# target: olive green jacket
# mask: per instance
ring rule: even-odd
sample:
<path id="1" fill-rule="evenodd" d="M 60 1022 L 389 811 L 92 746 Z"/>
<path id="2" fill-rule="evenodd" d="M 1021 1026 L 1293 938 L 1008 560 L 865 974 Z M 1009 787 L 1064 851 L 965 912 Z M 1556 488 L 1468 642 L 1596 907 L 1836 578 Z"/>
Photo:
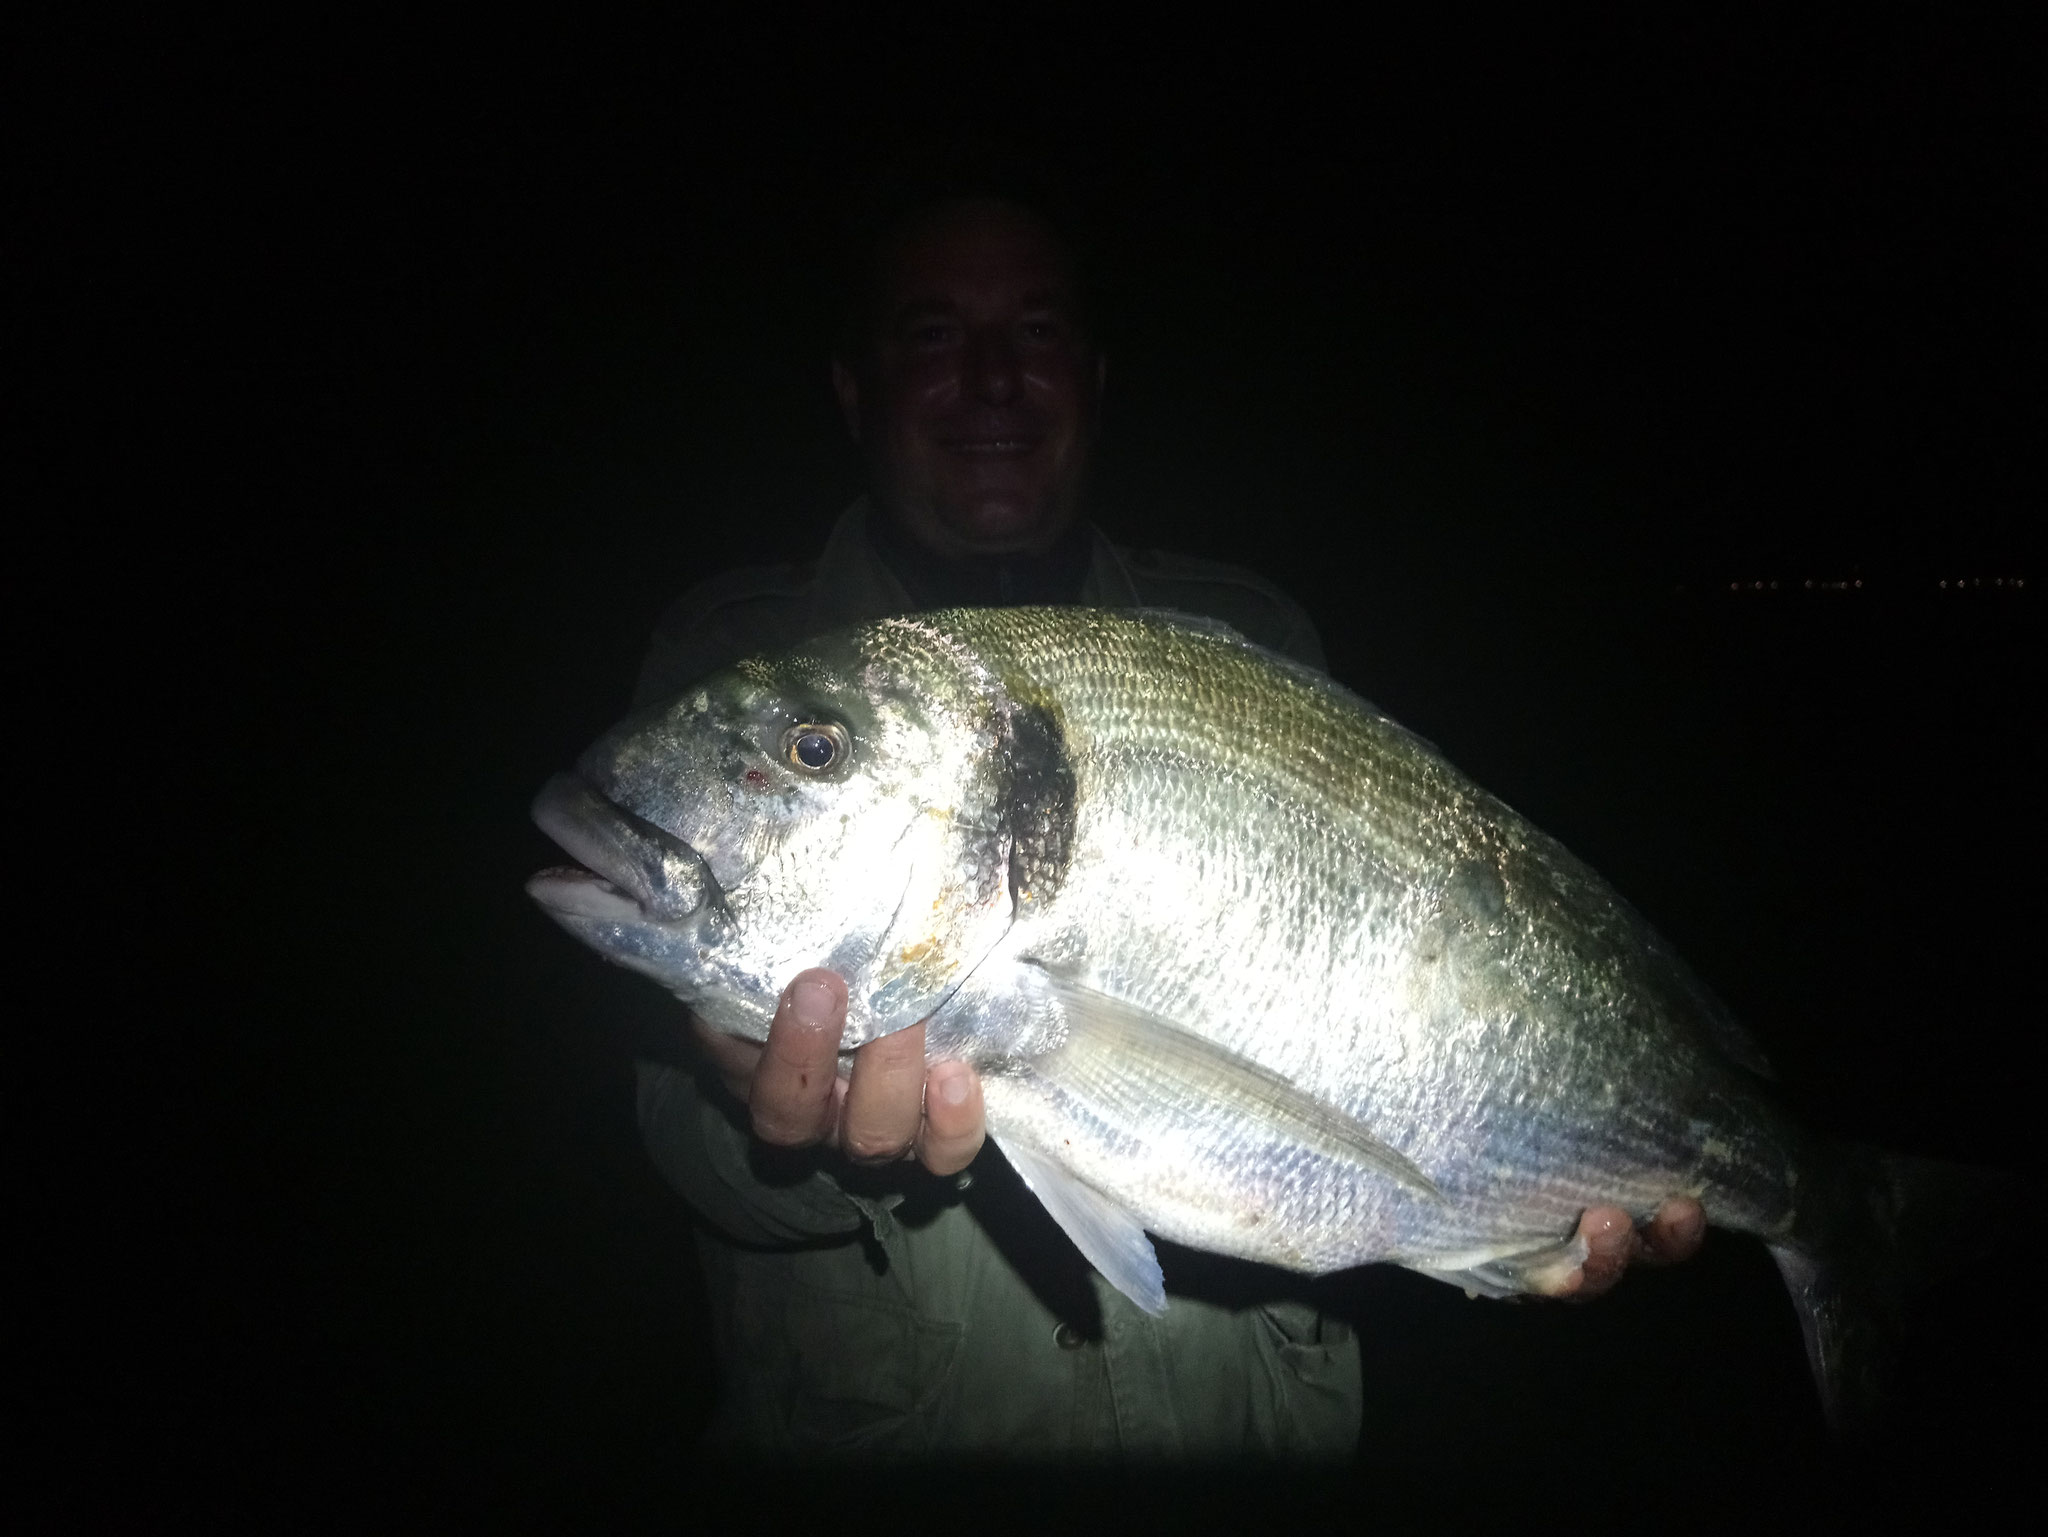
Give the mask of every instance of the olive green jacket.
<path id="1" fill-rule="evenodd" d="M 1294 1277 L 1161 1245 L 1170 1306 L 1155 1319 L 1100 1281 L 994 1151 L 985 1151 L 964 1180 L 942 1181 L 909 1164 L 881 1172 L 856 1169 L 826 1152 L 783 1154 L 750 1138 L 743 1110 L 709 1077 L 646 1061 L 639 1068 L 639 1118 L 650 1156 L 695 1211 L 723 1380 L 709 1447 L 762 1458 L 824 1457 L 1114 1461 L 1346 1460 L 1354 1453 L 1362 1407 L 1357 1345 L 1349 1327 L 1308 1305 Z M 869 540 L 864 502 L 841 517 L 815 563 L 734 571 L 694 588 L 662 616 L 639 680 L 635 703 L 654 702 L 743 656 L 916 606 Z M 1274 588 L 1239 568 L 1177 556 L 1121 550 L 1097 532 L 1081 599 L 1090 605 L 1170 608 L 1224 620 L 1249 638 L 1320 668 L 1324 657 L 1306 614 Z"/>

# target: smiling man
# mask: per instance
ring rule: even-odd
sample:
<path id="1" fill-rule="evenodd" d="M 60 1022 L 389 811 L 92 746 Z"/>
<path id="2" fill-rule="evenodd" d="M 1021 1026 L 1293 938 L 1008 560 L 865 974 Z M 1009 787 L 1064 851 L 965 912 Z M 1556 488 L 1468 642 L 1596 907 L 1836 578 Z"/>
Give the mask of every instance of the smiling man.
<path id="1" fill-rule="evenodd" d="M 697 1027 L 702 1072 L 642 1063 L 638 1106 L 649 1153 L 696 1213 L 724 1381 L 711 1444 L 760 1457 L 941 1457 L 958 1460 L 1345 1461 L 1355 1453 L 1362 1403 L 1357 1346 L 1349 1325 L 1322 1312 L 1319 1289 L 1299 1277 L 1160 1245 L 1171 1306 L 1152 1318 L 1095 1275 L 1000 1159 L 985 1155 L 980 1087 L 963 1063 L 925 1064 L 922 1025 L 868 1044 L 839 1072 L 844 982 L 816 969 L 791 980 L 764 1048 Z M 1084 518 L 1084 497 L 1106 375 L 1078 241 L 1057 197 L 1026 170 L 985 162 L 949 167 L 886 199 L 862 236 L 832 380 L 850 432 L 865 456 L 871 494 L 846 510 L 814 563 L 729 573 L 690 592 L 664 615 L 640 678 L 638 703 L 664 698 L 737 658 L 885 614 L 963 604 L 1065 603 L 1171 608 L 1221 619 L 1255 641 L 1320 669 L 1324 657 L 1306 615 L 1266 581 L 1233 566 L 1117 547 Z M 1559 1288 L 1585 1297 L 1611 1286 L 1630 1257 L 1679 1258 L 1699 1243 L 1699 1208 L 1680 1202 L 1639 1235 L 1619 1209 L 1586 1214 L 1590 1259 Z"/>
<path id="2" fill-rule="evenodd" d="M 939 205 L 887 237 L 877 253 L 872 294 L 854 319 L 866 329 L 833 365 L 834 383 L 849 429 L 865 447 L 874 497 L 906 544 L 943 562 L 1045 554 L 1078 526 L 1086 467 L 1096 425 L 1107 361 L 1091 339 L 1073 260 L 1057 233 L 1027 207 L 984 197 Z"/>

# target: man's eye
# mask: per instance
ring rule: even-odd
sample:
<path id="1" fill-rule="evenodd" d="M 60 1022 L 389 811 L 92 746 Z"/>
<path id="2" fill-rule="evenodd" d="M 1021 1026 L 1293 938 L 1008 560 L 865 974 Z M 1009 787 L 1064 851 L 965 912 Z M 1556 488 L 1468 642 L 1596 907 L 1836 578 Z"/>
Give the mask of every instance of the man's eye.
<path id="1" fill-rule="evenodd" d="M 941 322 L 933 322 L 914 327 L 911 332 L 911 340 L 917 344 L 927 346 L 943 345 L 951 340 L 954 334 L 951 326 Z"/>

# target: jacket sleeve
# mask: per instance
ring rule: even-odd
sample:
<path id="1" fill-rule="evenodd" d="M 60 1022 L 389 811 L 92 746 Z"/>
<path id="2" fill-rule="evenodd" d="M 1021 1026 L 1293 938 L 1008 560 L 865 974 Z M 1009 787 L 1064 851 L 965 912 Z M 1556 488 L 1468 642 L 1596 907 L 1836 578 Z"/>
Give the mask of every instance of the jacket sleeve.
<path id="1" fill-rule="evenodd" d="M 821 1168 L 818 1156 L 792 1154 L 786 1171 L 762 1167 L 763 1149 L 744 1126 L 744 1112 L 719 1089 L 670 1064 L 642 1060 L 637 1063 L 637 1111 L 644 1145 L 660 1173 L 702 1219 L 731 1239 L 754 1246 L 785 1247 L 857 1234 L 866 1215 Z"/>

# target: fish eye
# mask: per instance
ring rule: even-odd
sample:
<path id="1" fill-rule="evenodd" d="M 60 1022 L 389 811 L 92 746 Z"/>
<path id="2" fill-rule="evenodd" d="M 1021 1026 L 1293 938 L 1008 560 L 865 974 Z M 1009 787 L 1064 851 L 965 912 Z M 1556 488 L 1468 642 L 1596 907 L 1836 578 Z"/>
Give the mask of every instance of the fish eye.
<path id="1" fill-rule="evenodd" d="M 784 756 L 791 766 L 807 773 L 822 773 L 844 760 L 850 749 L 850 741 L 843 727 L 829 723 L 800 723 L 788 729 L 783 735 L 782 748 Z"/>

